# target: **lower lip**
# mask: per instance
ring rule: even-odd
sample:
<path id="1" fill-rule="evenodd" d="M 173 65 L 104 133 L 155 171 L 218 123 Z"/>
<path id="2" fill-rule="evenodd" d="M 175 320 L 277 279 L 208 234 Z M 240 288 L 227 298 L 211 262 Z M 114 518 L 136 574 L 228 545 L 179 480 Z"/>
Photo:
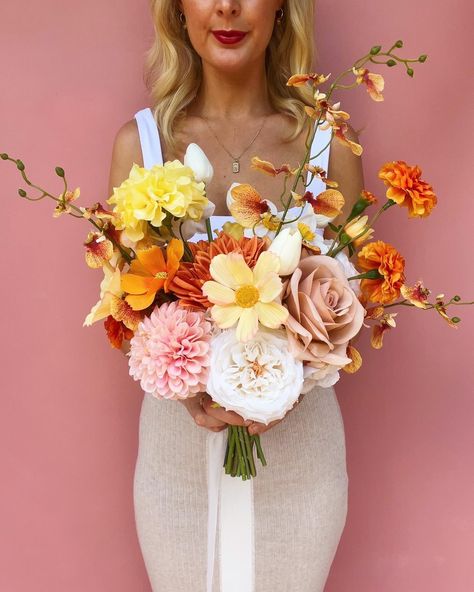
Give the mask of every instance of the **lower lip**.
<path id="1" fill-rule="evenodd" d="M 235 44 L 241 41 L 245 36 L 245 35 L 226 36 L 221 35 L 214 33 L 213 34 L 218 41 L 226 45 Z"/>

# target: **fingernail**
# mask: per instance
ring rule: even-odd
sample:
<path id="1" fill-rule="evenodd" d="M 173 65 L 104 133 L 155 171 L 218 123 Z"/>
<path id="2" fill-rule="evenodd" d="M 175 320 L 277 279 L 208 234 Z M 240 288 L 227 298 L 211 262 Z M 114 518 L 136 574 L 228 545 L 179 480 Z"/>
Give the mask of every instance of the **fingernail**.
<path id="1" fill-rule="evenodd" d="M 252 420 L 247 420 L 245 421 L 244 421 L 243 425 L 246 426 L 250 426 L 252 424 Z"/>

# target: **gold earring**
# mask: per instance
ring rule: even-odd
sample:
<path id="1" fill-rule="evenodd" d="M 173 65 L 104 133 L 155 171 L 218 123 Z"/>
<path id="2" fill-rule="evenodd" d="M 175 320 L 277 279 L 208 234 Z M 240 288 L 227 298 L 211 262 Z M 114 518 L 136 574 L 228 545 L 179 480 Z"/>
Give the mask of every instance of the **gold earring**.
<path id="1" fill-rule="evenodd" d="M 277 12 L 276 22 L 279 24 L 281 24 L 283 18 L 284 12 L 283 8 L 280 8 Z M 278 13 L 278 12 L 280 12 L 279 16 Z"/>
<path id="2" fill-rule="evenodd" d="M 181 23 L 182 27 L 186 29 L 187 28 L 186 21 L 184 14 L 181 12 L 179 12 L 179 19 Z"/>

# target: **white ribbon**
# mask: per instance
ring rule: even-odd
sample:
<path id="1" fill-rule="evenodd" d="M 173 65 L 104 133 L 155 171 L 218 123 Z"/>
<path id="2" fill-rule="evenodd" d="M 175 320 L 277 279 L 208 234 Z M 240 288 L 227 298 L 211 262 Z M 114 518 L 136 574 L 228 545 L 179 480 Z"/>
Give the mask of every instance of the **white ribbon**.
<path id="1" fill-rule="evenodd" d="M 254 518 L 253 495 L 253 479 L 243 481 L 239 478 L 226 475 L 223 466 L 227 441 L 227 429 L 220 432 L 208 432 L 207 449 L 208 500 L 207 592 L 213 592 L 213 583 L 217 530 L 219 526 L 220 592 L 254 592 L 255 569 L 254 564 Z"/>

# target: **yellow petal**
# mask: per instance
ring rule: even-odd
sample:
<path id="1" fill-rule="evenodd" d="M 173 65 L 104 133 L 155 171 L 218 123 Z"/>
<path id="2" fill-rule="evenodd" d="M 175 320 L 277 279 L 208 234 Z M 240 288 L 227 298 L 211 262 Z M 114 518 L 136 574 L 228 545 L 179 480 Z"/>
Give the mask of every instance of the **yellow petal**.
<path id="1" fill-rule="evenodd" d="M 133 310 L 143 310 L 149 307 L 153 303 L 156 293 L 149 293 L 151 294 L 135 295 L 127 295 L 125 299 L 130 306 Z"/>
<path id="2" fill-rule="evenodd" d="M 268 274 L 272 272 L 278 274 L 280 267 L 280 260 L 278 256 L 274 253 L 270 251 L 263 251 L 260 255 L 254 268 L 253 269 L 253 281 L 249 283 L 254 283 L 258 287 L 262 286 L 262 282 Z"/>
<path id="3" fill-rule="evenodd" d="M 269 303 L 258 302 L 254 308 L 257 313 L 259 321 L 266 327 L 276 329 L 287 320 L 289 314 L 287 309 L 283 306 L 275 302 Z"/>
<path id="4" fill-rule="evenodd" d="M 275 272 L 267 275 L 264 282 L 258 287 L 260 298 L 259 297 L 260 302 L 267 303 L 274 301 L 281 293 L 282 289 L 282 282 L 279 276 Z"/>
<path id="5" fill-rule="evenodd" d="M 217 282 L 213 281 L 208 281 L 203 284 L 202 289 L 203 294 L 209 299 L 209 301 L 215 304 L 222 305 L 231 304 L 235 303 L 235 293 L 232 289 L 225 286 Z"/>
<path id="6" fill-rule="evenodd" d="M 258 330 L 258 315 L 255 307 L 252 308 L 242 309 L 236 331 L 236 337 L 238 341 L 245 342 L 254 337 Z"/>
<path id="7" fill-rule="evenodd" d="M 243 255 L 239 253 L 232 253 L 228 254 L 220 254 L 216 256 L 211 260 L 210 269 L 211 276 L 218 282 L 230 288 L 236 289 L 240 286 L 253 283 L 253 276 L 252 272 L 245 262 Z"/>
<path id="8" fill-rule="evenodd" d="M 220 328 L 224 329 L 232 327 L 238 320 L 241 314 L 243 309 L 237 306 L 230 305 L 222 306 L 218 305 L 214 305 L 211 310 L 211 316 L 218 326 Z"/>

